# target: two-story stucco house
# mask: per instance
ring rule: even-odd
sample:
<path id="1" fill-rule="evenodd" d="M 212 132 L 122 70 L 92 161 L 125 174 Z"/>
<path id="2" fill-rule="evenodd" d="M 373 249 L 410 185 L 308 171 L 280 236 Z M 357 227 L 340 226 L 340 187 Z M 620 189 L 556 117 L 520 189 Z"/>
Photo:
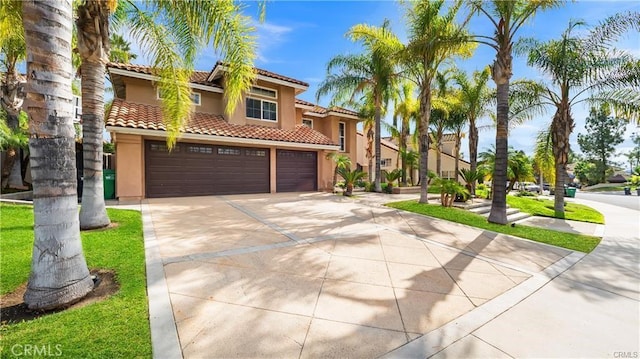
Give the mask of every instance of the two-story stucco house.
<path id="1" fill-rule="evenodd" d="M 160 99 L 152 69 L 147 66 L 111 63 L 107 67 L 114 88 L 115 98 L 107 118 L 106 126 L 116 146 L 116 196 L 121 200 L 136 200 L 141 198 L 326 190 L 331 189 L 333 163 L 325 157 L 329 152 L 340 151 L 350 156 L 355 164 L 357 158 L 356 131 L 357 113 L 341 108 L 324 108 L 295 97 L 309 88 L 307 83 L 257 68 L 257 81 L 232 114 L 226 115 L 223 83 L 224 65 L 218 62 L 211 71 L 194 71 L 190 83 L 195 112 L 172 152 L 167 151 L 165 127 L 162 122 Z"/>

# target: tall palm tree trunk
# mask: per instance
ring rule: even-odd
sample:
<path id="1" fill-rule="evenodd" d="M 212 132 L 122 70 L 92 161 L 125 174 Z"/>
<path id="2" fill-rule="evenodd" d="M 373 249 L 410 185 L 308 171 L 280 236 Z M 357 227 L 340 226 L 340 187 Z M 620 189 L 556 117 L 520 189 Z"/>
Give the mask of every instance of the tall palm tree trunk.
<path id="1" fill-rule="evenodd" d="M 477 169 L 478 142 L 478 131 L 477 127 L 475 123 L 475 119 L 470 118 L 469 129 L 469 146 L 470 166 L 470 170 L 474 173 Z M 475 180 L 471 185 L 470 189 L 471 189 L 470 193 L 473 197 L 475 195 L 475 191 L 476 185 Z"/>
<path id="2" fill-rule="evenodd" d="M 455 160 L 454 171 L 455 175 L 454 180 L 458 182 L 459 176 L 459 168 L 460 148 L 460 136 L 456 136 L 454 151 L 455 153 Z"/>
<path id="3" fill-rule="evenodd" d="M 421 91 L 420 104 L 420 113 L 421 111 L 420 121 L 418 126 L 420 146 L 420 154 L 419 175 L 420 187 L 421 185 L 419 203 L 428 203 L 428 165 L 429 143 L 429 128 L 431 101 L 431 89 L 426 85 Z"/>
<path id="4" fill-rule="evenodd" d="M 371 183 L 373 182 L 373 145 L 375 141 L 374 138 L 373 127 L 369 126 L 368 125 L 367 134 L 367 145 L 366 156 L 368 160 L 368 182 Z"/>
<path id="5" fill-rule="evenodd" d="M 507 224 L 506 203 L 506 193 L 508 158 L 508 125 L 509 103 L 509 82 L 512 75 L 512 64 L 511 45 L 509 41 L 509 36 L 499 36 L 501 40 L 507 42 L 501 44 L 500 49 L 497 54 L 494 62 L 491 66 L 491 74 L 497 88 L 496 136 L 496 148 L 494 172 L 492 178 L 492 204 L 490 214 L 488 218 L 489 222 L 501 224 Z"/>
<path id="6" fill-rule="evenodd" d="M 508 102 L 509 84 L 508 80 L 497 84 L 497 109 L 496 140 L 496 151 L 494 172 L 492 178 L 492 205 L 488 221 L 494 223 L 503 224 L 507 224 L 506 205 L 506 196 L 508 156 L 508 113 L 509 107 Z"/>
<path id="7" fill-rule="evenodd" d="M 442 138 L 440 134 L 437 134 L 436 142 L 436 172 L 439 177 L 442 177 L 442 155 L 441 157 L 442 151 Z"/>
<path id="8" fill-rule="evenodd" d="M 402 180 L 402 185 L 407 187 L 408 182 L 407 165 L 406 161 L 407 149 L 407 145 L 409 134 L 409 124 L 403 121 L 400 135 L 399 146 L 400 151 L 404 152 L 403 156 L 401 156 Z"/>
<path id="9" fill-rule="evenodd" d="M 86 0 L 83 4 L 78 7 L 78 18 L 76 22 L 78 29 L 78 47 L 82 62 L 80 69 L 82 78 L 81 84 L 83 112 L 82 116 L 83 136 L 83 180 L 82 203 L 80 214 L 80 229 L 91 229 L 104 227 L 111 224 L 105 208 L 103 181 L 103 141 L 104 119 L 104 89 L 105 63 L 108 58 L 108 17 L 109 11 L 105 1 Z"/>
<path id="10" fill-rule="evenodd" d="M 26 107 L 30 122 L 30 133 L 31 173 L 33 178 L 34 242 L 30 275 L 24 301 L 30 309 L 53 309 L 78 300 L 94 289 L 82 250 L 77 209 L 77 192 L 72 94 L 71 85 L 73 75 L 71 59 L 72 9 L 71 0 L 57 1 L 43 1 L 25 0 L 23 4 L 23 17 L 27 55 L 27 71 L 28 75 Z"/>
<path id="11" fill-rule="evenodd" d="M 375 192 L 382 193 L 381 182 L 381 106 L 379 97 L 376 101 L 376 105 L 374 118 L 375 126 L 375 185 L 374 183 Z"/>
<path id="12" fill-rule="evenodd" d="M 567 101 L 563 101 L 555 115 L 552 124 L 552 135 L 553 153 L 555 161 L 555 186 L 554 210 L 556 218 L 564 218 L 564 184 L 570 144 L 569 143 L 569 137 L 573 129 L 573 121 L 570 112 L 570 108 Z"/>

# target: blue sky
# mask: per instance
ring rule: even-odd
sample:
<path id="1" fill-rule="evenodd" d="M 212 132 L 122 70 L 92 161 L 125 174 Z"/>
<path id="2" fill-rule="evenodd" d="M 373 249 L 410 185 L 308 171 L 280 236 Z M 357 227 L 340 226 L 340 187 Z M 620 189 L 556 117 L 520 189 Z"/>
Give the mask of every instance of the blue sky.
<path id="1" fill-rule="evenodd" d="M 258 55 L 255 66 L 308 82 L 311 87 L 298 97 L 314 103 L 317 86 L 325 77 L 327 61 L 337 54 L 357 53 L 361 48 L 344 36 L 350 27 L 361 22 L 379 26 L 385 18 L 390 20 L 392 29 L 401 39 L 406 40 L 402 6 L 394 1 L 276 1 L 267 2 L 265 22 L 261 23 L 255 20 L 258 49 Z M 560 8 L 540 13 L 525 25 L 518 34 L 523 37 L 535 37 L 541 40 L 558 38 L 570 20 L 583 20 L 592 25 L 612 14 L 631 10 L 640 11 L 640 1 L 575 1 Z M 551 113 L 546 116 L 526 123 L 510 132 L 509 141 L 510 145 L 531 154 L 536 133 L 550 123 Z M 460 67 L 468 72 L 482 68 L 492 62 L 495 54 L 491 48 L 480 45 L 472 59 L 457 62 Z M 589 110 L 579 105 L 573 111 L 576 126 L 571 137 L 573 151 L 580 151 L 576 140 L 578 132 L 584 132 L 584 122 Z M 514 57 L 514 75 L 512 79 L 529 78 L 540 79 L 541 75 L 534 69 L 527 67 L 523 58 Z M 618 48 L 628 50 L 640 58 L 640 34 L 635 33 L 626 35 L 619 43 Z M 470 24 L 471 32 L 491 36 L 492 32 L 488 19 L 478 16 Z M 202 53 L 196 69 L 209 70 L 218 58 L 212 49 Z M 495 130 L 491 129 L 480 133 L 480 152 L 495 142 Z M 635 125 L 628 125 L 625 136 L 627 140 L 617 148 L 619 152 L 628 151 L 632 146 L 629 138 L 631 133 L 640 131 Z M 256 19 L 258 13 L 256 3 L 248 2 L 244 13 Z M 331 99 L 325 97 L 320 100 L 319 105 L 327 105 Z M 468 146 L 465 140 L 462 149 L 464 156 L 468 155 Z M 482 123 L 488 124 L 490 120 L 486 119 Z M 625 157 L 618 157 L 619 162 Z"/>

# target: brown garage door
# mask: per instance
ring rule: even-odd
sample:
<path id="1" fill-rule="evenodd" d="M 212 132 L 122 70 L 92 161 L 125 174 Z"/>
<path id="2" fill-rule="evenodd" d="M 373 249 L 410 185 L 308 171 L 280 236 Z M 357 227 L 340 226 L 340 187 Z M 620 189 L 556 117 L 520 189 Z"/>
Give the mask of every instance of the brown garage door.
<path id="1" fill-rule="evenodd" d="M 317 191 L 317 153 L 304 151 L 277 150 L 276 169 L 276 192 Z"/>
<path id="2" fill-rule="evenodd" d="M 168 197 L 231 194 L 254 193 L 266 193 L 270 191 L 269 180 L 269 149 L 235 147 L 189 143 L 178 143 L 170 154 L 164 142 L 156 141 L 145 141 L 145 163 L 146 197 Z"/>

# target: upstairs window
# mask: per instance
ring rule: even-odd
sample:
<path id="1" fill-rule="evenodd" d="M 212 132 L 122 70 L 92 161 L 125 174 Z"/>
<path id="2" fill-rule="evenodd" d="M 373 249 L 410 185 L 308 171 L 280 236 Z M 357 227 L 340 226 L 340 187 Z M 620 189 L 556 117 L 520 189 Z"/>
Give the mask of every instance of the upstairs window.
<path id="1" fill-rule="evenodd" d="M 306 126 L 310 128 L 313 128 L 313 120 L 309 119 L 302 119 L 302 123 L 305 127 Z"/>
<path id="2" fill-rule="evenodd" d="M 338 133 L 339 141 L 340 151 L 344 152 L 346 150 L 345 141 L 345 131 L 346 127 L 344 122 L 339 122 L 339 129 Z"/>
<path id="3" fill-rule="evenodd" d="M 248 118 L 269 121 L 277 121 L 277 104 L 276 102 L 247 97 L 246 100 L 246 117 Z"/>
<path id="4" fill-rule="evenodd" d="M 385 159 L 381 159 L 381 167 L 388 167 L 392 166 L 392 159 L 390 158 L 383 158 Z"/>
<path id="5" fill-rule="evenodd" d="M 277 121 L 277 102 L 269 99 L 277 99 L 277 91 L 272 89 L 256 86 L 252 86 L 249 91 L 249 94 L 246 99 L 246 118 L 268 121 Z"/>
<path id="6" fill-rule="evenodd" d="M 270 89 L 256 86 L 252 86 L 249 92 L 254 95 L 258 95 L 259 96 L 272 98 L 276 99 L 277 97 L 277 91 L 275 90 Z"/>

